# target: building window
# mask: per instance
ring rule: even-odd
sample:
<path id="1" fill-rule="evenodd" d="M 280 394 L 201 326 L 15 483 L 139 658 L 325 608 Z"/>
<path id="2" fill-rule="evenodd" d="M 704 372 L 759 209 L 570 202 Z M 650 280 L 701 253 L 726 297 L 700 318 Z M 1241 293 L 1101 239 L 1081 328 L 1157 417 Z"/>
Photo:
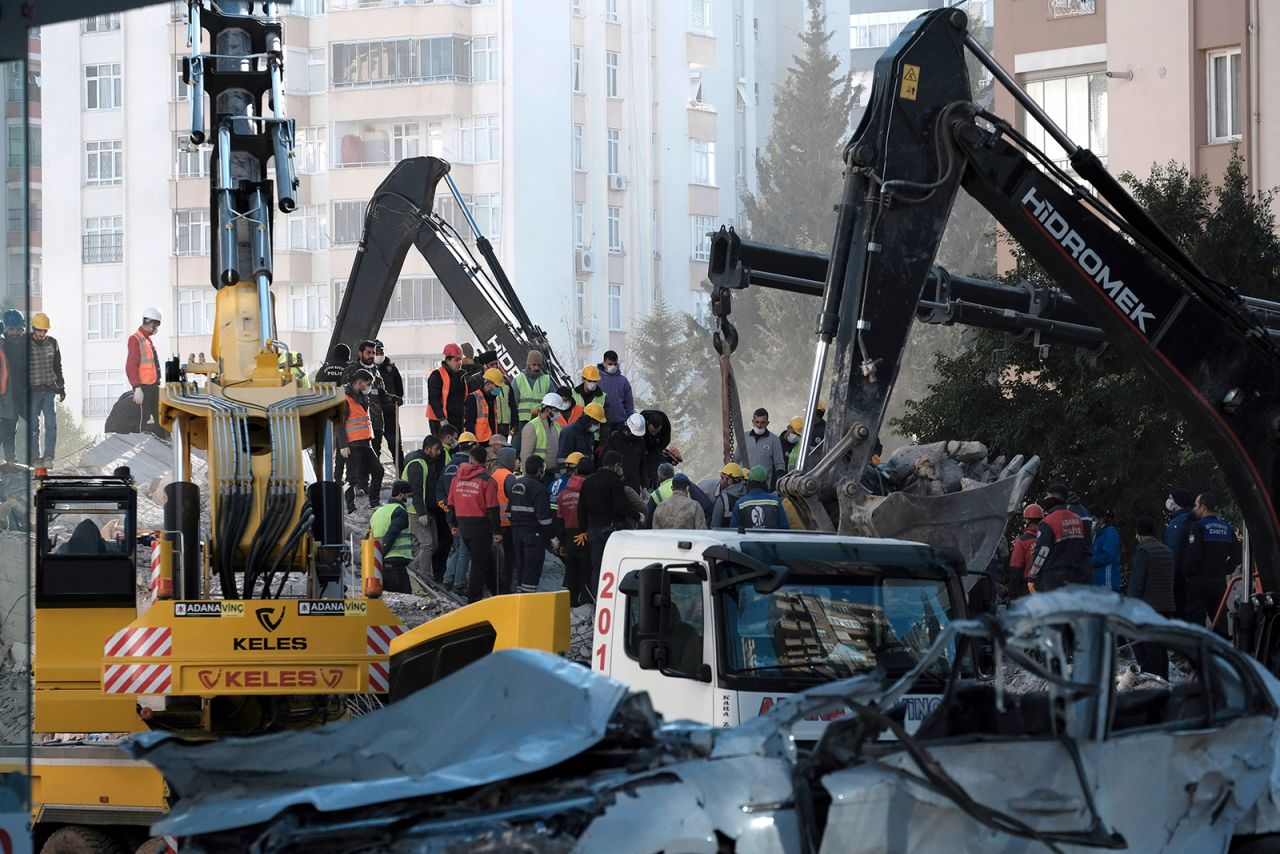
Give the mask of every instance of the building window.
<path id="1" fill-rule="evenodd" d="M 85 391 L 83 415 L 87 418 L 107 417 L 118 398 L 127 391 L 125 379 L 119 371 L 111 370 L 99 370 L 85 372 Z"/>
<path id="2" fill-rule="evenodd" d="M 417 82 L 471 82 L 471 40 L 465 37 L 445 35 L 419 39 L 408 38 L 337 44 L 331 46 L 331 82 L 336 89 L 359 86 L 390 85 Z"/>
<path id="3" fill-rule="evenodd" d="M 328 249 L 326 207 L 322 205 L 307 205 L 299 207 L 286 218 L 288 229 L 288 241 L 287 248 L 292 251 L 302 251 L 311 252 L 322 251 Z"/>
<path id="4" fill-rule="evenodd" d="M 605 20 L 611 23 L 615 23 L 619 22 L 619 13 L 618 4 L 619 0 L 606 0 L 605 9 Z"/>
<path id="5" fill-rule="evenodd" d="M 692 138 L 691 143 L 692 173 L 692 183 L 710 186 L 716 186 L 716 170 L 715 143 L 711 141 Z"/>
<path id="6" fill-rule="evenodd" d="M 571 71 L 572 91 L 576 93 L 583 93 L 582 67 L 583 63 L 583 52 L 582 47 L 575 45 L 571 47 Z"/>
<path id="7" fill-rule="evenodd" d="M 501 136 L 499 116 L 495 114 L 478 116 L 460 120 L 461 152 L 461 162 L 474 163 L 497 161 L 500 157 L 501 145 Z"/>
<path id="8" fill-rule="evenodd" d="M 737 146 L 735 154 L 735 174 L 738 179 L 744 179 L 746 176 L 746 152 L 744 146 Z"/>
<path id="9" fill-rule="evenodd" d="M 710 234 L 714 228 L 713 218 L 709 216 L 693 215 L 691 219 L 691 239 L 692 248 L 691 259 L 697 261 L 710 261 L 711 242 Z"/>
<path id="10" fill-rule="evenodd" d="M 216 301 L 216 291 L 208 285 L 192 287 L 181 287 L 177 289 L 178 306 L 177 331 L 178 335 L 209 335 L 213 331 Z"/>
<path id="11" fill-rule="evenodd" d="M 606 95 L 610 98 L 619 98 L 619 81 L 618 77 L 619 67 L 619 53 L 606 50 Z"/>
<path id="12" fill-rule="evenodd" d="M 607 131 L 607 173 L 611 176 L 620 174 L 620 130 L 610 128 Z"/>
<path id="13" fill-rule="evenodd" d="M 472 62 L 473 82 L 478 83 L 498 81 L 499 77 L 499 48 L 498 35 L 474 37 L 472 41 Z"/>
<path id="14" fill-rule="evenodd" d="M 425 82 L 471 82 L 472 76 L 470 38 L 457 36 L 438 36 L 421 39 L 422 64 L 421 77 Z"/>
<path id="15" fill-rule="evenodd" d="M 610 331 L 622 331 L 622 284 L 610 283 L 608 287 L 608 318 Z"/>
<path id="16" fill-rule="evenodd" d="M 333 244 L 338 245 L 354 245 L 359 241 L 363 228 L 366 202 L 359 200 L 333 201 Z"/>
<path id="17" fill-rule="evenodd" d="M 323 172 L 327 167 L 327 128 L 323 126 L 301 127 L 296 130 L 295 151 L 295 160 L 300 174 L 312 174 Z"/>
<path id="18" fill-rule="evenodd" d="M 119 31 L 121 27 L 121 19 L 118 13 L 99 15 L 86 18 L 81 20 L 81 32 L 85 34 Z"/>
<path id="19" fill-rule="evenodd" d="M 328 329 L 330 322 L 329 299 L 329 289 L 324 284 L 313 283 L 291 285 L 289 289 L 290 315 L 293 331 L 322 331 Z"/>
<path id="20" fill-rule="evenodd" d="M 123 216 L 118 216 L 86 217 L 82 243 L 82 262 L 86 264 L 121 262 L 123 251 Z"/>
<path id="21" fill-rule="evenodd" d="M 623 250 L 621 222 L 621 207 L 609 206 L 607 215 L 608 227 L 608 246 L 610 254 L 621 254 Z"/>
<path id="22" fill-rule="evenodd" d="M 710 294 L 701 290 L 692 292 L 693 307 L 694 307 L 693 315 L 698 324 L 705 327 L 710 325 L 712 319 L 712 315 L 710 309 Z"/>
<path id="23" fill-rule="evenodd" d="M 393 123 L 392 128 L 392 161 L 397 163 L 405 159 L 420 156 L 421 140 L 420 125 L 416 122 L 408 123 Z"/>
<path id="24" fill-rule="evenodd" d="M 86 338 L 91 341 L 114 340 L 124 336 L 124 296 L 122 292 L 101 294 L 91 294 L 86 296 Z"/>
<path id="25" fill-rule="evenodd" d="M 690 0 L 690 30 L 696 33 L 707 35 L 713 35 L 712 0 Z"/>
<path id="26" fill-rule="evenodd" d="M 179 179 L 188 178 L 204 178 L 208 176 L 211 153 L 211 145 L 193 146 L 190 142 L 189 132 L 181 132 L 175 135 L 175 174 Z"/>
<path id="27" fill-rule="evenodd" d="M 573 169 L 579 172 L 584 171 L 583 162 L 583 141 L 584 127 L 580 124 L 574 124 L 572 132 L 572 155 Z"/>
<path id="28" fill-rule="evenodd" d="M 84 69 L 85 87 L 85 109 L 90 110 L 102 110 L 118 108 L 122 103 L 122 80 L 120 63 L 87 65 Z"/>
<path id="29" fill-rule="evenodd" d="M 174 56 L 174 85 L 173 96 L 175 100 L 180 101 L 188 100 L 190 96 L 190 86 L 185 82 L 184 71 L 184 58 L 180 56 Z"/>
<path id="30" fill-rule="evenodd" d="M 850 40 L 853 49 L 875 49 L 884 48 L 891 44 L 906 24 L 927 10 L 922 8 L 895 11 L 852 14 L 850 18 Z"/>
<path id="31" fill-rule="evenodd" d="M 571 5 L 571 13 L 575 16 L 583 16 L 583 9 L 582 0 L 572 0 Z"/>
<path id="32" fill-rule="evenodd" d="M 1105 164 L 1108 150 L 1106 77 L 1103 72 L 1083 74 L 1027 81 L 1024 87 L 1028 94 L 1069 137 L 1078 144 L 1090 148 Z M 1024 115 L 1024 132 L 1031 144 L 1043 150 L 1051 160 L 1067 171 L 1072 170 L 1066 153 L 1044 130 L 1038 123 Z"/>
<path id="33" fill-rule="evenodd" d="M 184 256 L 208 255 L 210 250 L 210 234 L 209 221 L 210 213 L 207 208 L 175 211 L 176 255 Z"/>
<path id="34" fill-rule="evenodd" d="M 19 169 L 24 167 L 24 156 L 28 150 L 23 124 L 14 124 L 7 127 L 7 163 L 9 169 Z M 30 133 L 29 166 L 40 166 L 42 162 L 42 128 L 38 125 L 30 125 L 29 129 Z"/>
<path id="35" fill-rule="evenodd" d="M 413 355 L 396 357 L 396 364 L 404 381 L 404 405 L 425 405 L 427 396 L 427 382 L 435 361 L 425 356 Z"/>
<path id="36" fill-rule="evenodd" d="M 744 37 L 744 25 L 743 16 L 739 14 L 735 15 L 734 24 L 734 42 L 736 46 L 742 46 Z"/>
<path id="37" fill-rule="evenodd" d="M 471 236 L 471 230 L 470 225 L 458 205 L 457 201 L 451 193 L 435 196 L 433 204 L 433 213 L 465 239 Z M 469 209 L 472 204 L 472 197 L 462 193 L 462 199 Z"/>
<path id="38" fill-rule="evenodd" d="M 122 183 L 123 159 L 122 140 L 103 140 L 85 142 L 85 186 L 113 185 Z"/>
<path id="39" fill-rule="evenodd" d="M 428 276 L 400 277 L 397 282 L 384 317 L 384 323 L 432 323 L 439 322 L 458 323 L 464 320 L 438 279 Z"/>
<path id="40" fill-rule="evenodd" d="M 1096 11 L 1096 0 L 1048 0 L 1050 18 L 1053 19 L 1083 15 L 1092 14 Z"/>
<path id="41" fill-rule="evenodd" d="M 1242 133 L 1240 83 L 1240 70 L 1241 52 L 1239 48 L 1209 52 L 1207 57 L 1208 101 L 1208 142 L 1218 143 L 1241 139 Z"/>
<path id="42" fill-rule="evenodd" d="M 481 234 L 492 239 L 497 239 L 500 235 L 501 209 L 500 194 L 476 194 L 471 207 L 472 215 Z"/>
<path id="43" fill-rule="evenodd" d="M 574 303 L 575 324 L 579 327 L 585 326 L 587 318 L 586 293 L 586 282 L 583 280 L 575 280 Z"/>
<path id="44" fill-rule="evenodd" d="M 574 218 L 573 222 L 575 246 L 578 248 L 584 248 L 586 244 L 585 237 L 585 207 L 583 202 L 574 202 Z"/>
<path id="45" fill-rule="evenodd" d="M 288 5 L 279 8 L 282 14 L 304 17 L 313 17 L 325 14 L 325 0 L 293 0 Z"/>

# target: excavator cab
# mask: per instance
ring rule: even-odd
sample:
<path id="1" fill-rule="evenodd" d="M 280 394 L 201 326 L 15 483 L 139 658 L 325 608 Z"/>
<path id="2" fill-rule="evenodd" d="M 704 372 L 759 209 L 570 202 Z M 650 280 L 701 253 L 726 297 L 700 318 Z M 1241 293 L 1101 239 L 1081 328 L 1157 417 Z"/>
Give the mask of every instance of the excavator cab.
<path id="1" fill-rule="evenodd" d="M 136 494 L 126 468 L 111 476 L 95 477 L 45 477 L 40 480 L 35 495 L 37 545 L 36 566 L 36 608 L 48 606 L 65 607 L 115 605 L 133 607 L 135 599 Z"/>

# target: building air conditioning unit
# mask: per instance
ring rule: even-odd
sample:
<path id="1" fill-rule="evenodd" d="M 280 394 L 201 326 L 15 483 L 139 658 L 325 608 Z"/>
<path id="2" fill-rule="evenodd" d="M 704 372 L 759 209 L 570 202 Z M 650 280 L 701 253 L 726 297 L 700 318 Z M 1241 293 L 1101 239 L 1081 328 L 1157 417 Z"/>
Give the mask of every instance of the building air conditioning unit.
<path id="1" fill-rule="evenodd" d="M 626 176 L 622 175 L 609 175 L 609 189 L 612 190 L 622 191 L 627 189 L 628 185 L 628 180 Z"/>
<path id="2" fill-rule="evenodd" d="M 590 273 L 595 272 L 598 263 L 594 253 L 589 249 L 578 249 L 576 252 L 576 268 L 579 273 Z"/>

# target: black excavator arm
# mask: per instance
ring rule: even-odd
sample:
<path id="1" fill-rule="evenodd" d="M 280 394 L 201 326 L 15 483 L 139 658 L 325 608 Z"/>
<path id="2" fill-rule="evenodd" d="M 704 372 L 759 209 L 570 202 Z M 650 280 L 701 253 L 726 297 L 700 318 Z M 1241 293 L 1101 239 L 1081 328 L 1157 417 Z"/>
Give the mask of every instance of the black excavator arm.
<path id="1" fill-rule="evenodd" d="M 545 365 L 557 386 L 572 384 L 551 349 L 546 333 L 530 319 L 498 260 L 488 239 L 480 233 L 465 203 L 448 177 L 450 163 L 435 157 L 415 157 L 399 162 L 376 190 L 366 209 L 364 229 L 335 321 L 328 352 L 332 353 L 338 343 L 354 344 L 377 335 L 410 246 L 420 252 L 484 348 L 495 350 L 508 374 L 522 370 L 529 350 L 541 350 Z M 440 181 L 446 181 L 475 236 L 475 243 L 484 263 L 472 255 L 461 235 L 432 209 Z"/>
<path id="2" fill-rule="evenodd" d="M 1087 150 L 1075 146 L 968 33 L 966 16 L 957 9 L 927 12 L 909 24 L 877 63 L 870 105 L 845 150 L 846 173 L 832 254 L 826 267 L 810 408 L 816 400 L 828 347 L 834 343 L 835 388 L 827 412 L 827 455 L 843 441 L 839 466 L 823 457 L 824 484 L 806 483 L 805 468 L 782 487 L 801 499 L 821 486 L 834 487 L 844 510 L 869 457 L 900 363 L 910 323 L 918 312 L 956 192 L 963 186 L 1037 260 L 1103 337 L 1159 383 L 1213 453 L 1243 514 L 1251 542 L 1246 571 L 1258 573 L 1266 593 L 1251 604 L 1265 604 L 1280 588 L 1280 349 L 1264 318 L 1275 306 L 1248 301 L 1198 268 Z M 1074 176 L 1060 169 L 1007 122 L 971 103 L 964 51 L 972 52 L 1068 153 Z M 1240 613 L 1237 637 L 1267 658 L 1271 644 L 1252 630 L 1250 603 Z"/>

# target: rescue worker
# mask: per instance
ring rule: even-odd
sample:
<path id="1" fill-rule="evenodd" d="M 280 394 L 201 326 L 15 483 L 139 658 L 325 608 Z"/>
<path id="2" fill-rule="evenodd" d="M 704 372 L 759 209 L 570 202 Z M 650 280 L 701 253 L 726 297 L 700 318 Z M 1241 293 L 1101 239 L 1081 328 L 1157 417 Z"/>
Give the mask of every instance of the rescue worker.
<path id="1" fill-rule="evenodd" d="M 770 422 L 768 410 L 762 407 L 753 412 L 752 427 L 745 438 L 746 468 L 753 468 L 760 465 L 767 473 L 766 486 L 771 489 L 778 478 L 786 472 L 786 464 L 781 441 L 778 436 L 767 429 Z"/>
<path id="2" fill-rule="evenodd" d="M 495 552 L 496 575 L 499 583 L 495 593 L 509 594 L 513 592 L 515 562 L 512 526 L 510 515 L 509 496 L 507 489 L 507 481 L 514 475 L 517 464 L 517 451 L 510 447 L 503 447 L 495 454 L 491 452 L 490 457 L 494 464 L 490 474 L 495 483 L 499 505 L 499 524 L 500 542 Z"/>
<path id="3" fill-rule="evenodd" d="M 1141 599 L 1164 617 L 1177 618 L 1174 594 L 1174 578 L 1175 570 L 1173 553 L 1164 543 L 1155 538 L 1155 520 L 1148 516 L 1139 516 L 1135 521 L 1137 543 L 1131 561 L 1127 595 Z M 1141 670 L 1168 679 L 1168 660 L 1164 645 L 1147 641 L 1136 644 L 1135 654 Z"/>
<path id="4" fill-rule="evenodd" d="M 1194 510 L 1195 497 L 1188 488 L 1180 487 L 1172 490 L 1166 500 L 1165 508 L 1169 518 L 1165 528 L 1163 541 L 1173 554 L 1175 570 L 1174 579 L 1175 610 L 1179 618 L 1186 613 L 1186 578 L 1184 564 L 1186 553 L 1187 538 L 1191 524 L 1195 521 Z"/>
<path id="5" fill-rule="evenodd" d="M 689 498 L 695 502 L 703 512 L 704 520 L 703 529 L 710 518 L 715 502 L 698 486 L 682 474 L 677 474 L 673 465 L 669 463 L 663 463 L 658 466 L 657 476 L 661 480 L 649 495 L 645 510 L 645 517 L 649 527 L 653 527 L 657 507 L 672 496 L 677 478 L 683 476 L 689 484 L 685 491 Z"/>
<path id="6" fill-rule="evenodd" d="M 1090 506 L 1090 514 L 1094 521 L 1093 540 L 1091 551 L 1092 577 L 1093 585 L 1117 591 L 1121 589 L 1120 546 L 1120 536 L 1115 524 L 1114 512 L 1102 505 Z"/>
<path id="7" fill-rule="evenodd" d="M 376 342 L 372 339 L 361 341 L 357 347 L 356 358 L 344 369 L 343 382 L 348 383 L 357 370 L 363 370 L 371 375 L 372 381 L 368 392 L 370 400 L 369 412 L 372 422 L 374 435 L 371 447 L 374 451 L 375 458 L 379 458 L 378 453 L 384 432 L 383 409 L 382 402 L 385 398 L 385 384 L 375 362 L 376 352 Z"/>
<path id="8" fill-rule="evenodd" d="M 430 432 L 437 434 L 441 423 L 447 422 L 461 429 L 463 424 L 464 404 L 468 394 L 467 383 L 461 371 L 462 359 L 462 350 L 455 342 L 445 345 L 442 362 L 428 377 L 427 384 L 428 405 L 426 411 Z"/>
<path id="9" fill-rule="evenodd" d="M 557 423 L 562 429 L 570 424 L 572 420 L 570 416 L 572 416 L 576 407 L 573 395 L 573 389 L 568 386 L 561 386 L 556 389 L 556 393 L 560 396 L 563 402 L 563 406 L 558 414 Z"/>
<path id="10" fill-rule="evenodd" d="M 311 380 L 304 368 L 302 355 L 295 350 L 284 350 L 279 353 L 277 361 L 278 365 L 289 370 L 295 383 L 298 388 L 311 388 Z"/>
<path id="11" fill-rule="evenodd" d="M 553 512 L 558 511 L 558 494 L 576 472 L 579 464 L 585 456 L 579 452 L 574 452 L 568 456 L 561 468 L 561 472 L 549 487 L 549 498 Z"/>
<path id="12" fill-rule="evenodd" d="M 564 588 L 569 591 L 571 608 L 591 603 L 594 599 L 594 591 L 587 593 L 586 583 L 591 573 L 591 552 L 586 543 L 586 533 L 580 521 L 580 497 L 582 486 L 588 476 L 594 473 L 593 461 L 575 452 L 570 458 L 576 457 L 564 485 L 558 492 L 556 499 L 561 547 L 560 554 L 565 565 Z"/>
<path id="13" fill-rule="evenodd" d="M 561 431 L 557 459 L 561 462 L 574 452 L 582 453 L 584 457 L 595 460 L 601 432 L 606 418 L 603 407 L 596 401 L 584 407 L 583 416 Z"/>
<path id="14" fill-rule="evenodd" d="M 408 566 L 414 557 L 409 513 L 406 505 L 412 492 L 409 483 L 403 480 L 395 480 L 391 487 L 390 502 L 377 508 L 370 520 L 371 535 L 381 541 L 383 560 L 383 589 L 388 592 L 411 593 Z"/>
<path id="15" fill-rule="evenodd" d="M 379 506 L 383 469 L 372 449 L 373 432 L 368 391 L 373 382 L 373 375 L 367 371 L 361 369 L 356 371 L 346 388 L 344 411 L 345 429 L 337 433 L 338 454 L 347 462 L 347 486 L 344 494 L 347 513 L 355 513 L 355 494 L 357 487 L 367 495 L 370 509 Z"/>
<path id="16" fill-rule="evenodd" d="M 486 585 L 496 593 L 498 588 L 493 565 L 493 551 L 501 542 L 497 486 L 485 470 L 487 451 L 484 447 L 471 448 L 468 460 L 460 464 L 456 476 L 452 479 L 448 500 L 450 526 L 454 535 L 466 543 L 470 557 L 470 569 L 467 582 L 467 599 L 471 604 L 480 600 Z"/>
<path id="17" fill-rule="evenodd" d="M 594 402 L 598 403 L 607 410 L 608 396 L 599 386 L 601 376 L 599 368 L 595 365 L 590 364 L 583 367 L 580 376 L 582 381 L 572 390 L 572 401 L 573 405 L 567 419 L 568 423 L 572 423 L 578 419 L 587 405 Z"/>
<path id="18" fill-rule="evenodd" d="M 1068 509 L 1077 514 L 1081 519 L 1084 538 L 1084 549 L 1081 559 L 1081 569 L 1072 579 L 1073 583 L 1090 584 L 1093 576 L 1092 558 L 1094 537 L 1093 532 L 1094 518 L 1090 509 L 1085 505 L 1078 493 L 1073 490 L 1068 493 L 1067 501 Z"/>
<path id="19" fill-rule="evenodd" d="M 795 470 L 798 461 L 800 445 L 804 426 L 804 417 L 796 416 L 791 419 L 780 437 L 786 456 L 786 468 L 788 472 Z"/>
<path id="20" fill-rule="evenodd" d="M 411 573 L 425 589 L 425 580 L 429 575 L 434 576 L 433 559 L 438 543 L 436 513 L 438 509 L 435 496 L 445 462 L 442 442 L 437 436 L 428 435 L 423 438 L 420 449 L 413 451 L 407 457 L 400 477 L 410 485 L 413 510 L 411 528 L 416 545 Z"/>
<path id="21" fill-rule="evenodd" d="M 510 395 L 501 395 L 493 401 L 496 408 L 495 422 L 497 432 L 505 436 L 511 433 L 513 421 Z M 490 350 L 477 354 L 476 361 L 482 372 L 492 368 L 498 370 L 503 373 L 504 378 L 508 376 L 502 366 L 496 351 Z"/>
<path id="22" fill-rule="evenodd" d="M 60 350 L 56 339 L 48 335 L 50 324 L 48 316 L 43 311 L 32 316 L 28 355 L 28 374 L 31 404 L 29 414 L 29 453 L 37 464 L 50 463 L 55 459 L 57 434 L 55 399 L 63 402 L 66 397 Z M 44 421 L 44 451 L 40 453 L 39 430 L 40 418 Z"/>
<path id="23" fill-rule="evenodd" d="M 496 433 L 496 413 L 492 402 L 506 389 L 502 384 L 506 379 L 498 369 L 485 369 L 481 387 L 469 394 L 464 405 L 463 425 L 465 430 L 474 433 L 478 442 L 486 445 Z"/>
<path id="24" fill-rule="evenodd" d="M 728 527 L 734 505 L 742 496 L 746 494 L 747 488 L 744 483 L 745 473 L 740 465 L 731 461 L 723 466 L 720 473 L 720 487 L 715 499 L 710 522 L 710 528 Z"/>
<path id="25" fill-rule="evenodd" d="M 432 513 L 435 525 L 436 547 L 432 559 L 433 576 L 438 581 L 442 581 L 446 570 L 447 561 L 453 546 L 453 540 L 445 513 L 445 500 L 448 491 L 441 489 L 446 470 L 452 464 L 456 474 L 456 465 L 466 454 L 467 450 L 459 448 L 458 428 L 448 423 L 442 425 L 437 435 L 441 442 L 442 448 L 439 463 L 441 474 L 434 494 L 427 496 L 432 505 Z"/>
<path id="26" fill-rule="evenodd" d="M 162 373 L 160 360 L 152 339 L 161 324 L 161 313 L 156 307 L 148 307 L 143 312 L 140 326 L 127 340 L 127 350 L 125 370 L 126 377 L 133 392 L 133 400 L 141 409 L 141 420 L 136 431 L 140 433 L 151 425 L 159 426 L 158 417 L 159 391 Z"/>
<path id="27" fill-rule="evenodd" d="M 382 441 L 384 438 L 392 457 L 394 471 L 402 471 L 404 459 L 403 450 L 400 440 L 398 410 L 404 399 L 404 380 L 399 368 L 386 354 L 383 342 L 375 340 L 374 364 L 383 383 L 383 392 L 381 400 L 383 431 L 381 435 L 375 437 L 375 452 L 381 456 Z"/>
<path id="28" fill-rule="evenodd" d="M 563 406 L 563 401 L 557 393 L 551 392 L 544 396 L 535 417 L 524 426 L 519 444 L 519 455 L 522 469 L 528 471 L 526 461 L 535 454 L 545 460 L 555 458 L 559 444 L 560 428 L 556 421 L 557 417 Z"/>
<path id="29" fill-rule="evenodd" d="M 604 452 L 615 451 L 621 456 L 623 468 L 623 477 L 625 485 L 638 492 L 642 487 L 640 472 L 644 454 L 645 421 L 641 413 L 632 413 L 624 423 L 616 426 L 606 440 L 604 446 Z"/>
<path id="30" fill-rule="evenodd" d="M 17 464 L 16 443 L 17 423 L 20 416 L 26 416 L 22 396 L 26 392 L 27 369 L 26 318 L 20 310 L 11 308 L 3 313 L 4 335 L 0 343 L 0 355 L 4 368 L 3 373 L 4 387 L 0 394 L 0 451 L 6 464 Z"/>
<path id="31" fill-rule="evenodd" d="M 1231 524 L 1217 516 L 1218 503 L 1214 494 L 1206 492 L 1197 496 L 1193 510 L 1196 519 L 1189 528 L 1184 566 L 1187 582 L 1186 596 L 1187 602 L 1186 620 L 1198 626 L 1204 626 L 1208 621 L 1215 632 L 1225 637 L 1225 630 L 1221 625 L 1213 623 L 1226 588 L 1226 578 L 1238 566 L 1237 535 Z"/>
<path id="32" fill-rule="evenodd" d="M 1005 581 L 1006 599 L 1010 602 L 1028 593 L 1027 586 L 1040 522 L 1045 516 L 1045 511 L 1038 503 L 1031 503 L 1023 510 L 1022 517 L 1024 521 L 1024 528 L 1015 541 L 1011 550 L 1008 569 Z"/>
<path id="33" fill-rule="evenodd" d="M 451 462 L 444 467 L 437 490 L 438 507 L 445 516 L 444 531 L 448 532 L 451 545 L 446 557 L 442 582 L 447 589 L 465 599 L 468 593 L 467 581 L 470 564 L 470 553 L 465 541 L 453 533 L 453 525 L 448 521 L 449 495 L 453 480 L 462 464 L 471 460 L 470 451 L 477 447 L 474 435 L 465 431 L 458 438 L 457 444 L 451 453 Z M 480 446 L 487 460 L 488 450 Z M 443 428 L 453 426 L 445 424 Z"/>
<path id="34" fill-rule="evenodd" d="M 650 490 L 655 489 L 660 482 L 658 467 L 665 462 L 677 464 L 681 461 L 679 450 L 671 445 L 672 430 L 670 420 L 664 411 L 658 410 L 643 410 L 639 413 L 642 417 L 645 425 L 644 442 L 644 452 L 641 464 L 640 476 L 643 487 Z"/>
<path id="35" fill-rule="evenodd" d="M 730 528 L 768 529 L 789 529 L 789 523 L 781 500 L 776 493 L 771 492 L 767 486 L 769 473 L 763 466 L 758 465 L 751 468 L 747 476 L 747 491 L 734 505 L 730 519 Z"/>
<path id="36" fill-rule="evenodd" d="M 325 383 L 342 384 L 342 376 L 351 359 L 350 347 L 344 343 L 338 343 L 333 346 L 329 356 L 318 369 L 314 378 L 314 383 Z"/>
<path id="37" fill-rule="evenodd" d="M 587 587 L 594 602 L 605 546 L 609 537 L 615 530 L 640 522 L 642 514 L 634 508 L 627 497 L 622 475 L 622 459 L 616 451 L 609 451 L 604 454 L 600 468 L 587 478 L 581 487 L 578 509 L 580 527 L 582 531 L 574 541 L 578 546 L 586 545 L 590 548 L 591 572 Z"/>
<path id="38" fill-rule="evenodd" d="M 491 475 L 499 463 L 498 454 L 510 447 L 505 436 L 496 433 L 489 438 L 487 445 L 489 451 L 488 458 L 488 470 Z M 514 455 L 515 449 L 511 448 L 513 454 L 512 463 L 507 467 L 514 471 L 518 461 Z"/>
<path id="39" fill-rule="evenodd" d="M 514 376 L 510 389 L 510 403 L 513 416 L 514 433 L 518 449 L 525 424 L 537 416 L 542 401 L 553 389 L 553 383 L 550 374 L 543 371 L 543 354 L 537 350 L 530 350 L 527 355 L 525 369 Z"/>
<path id="40" fill-rule="evenodd" d="M 652 515 L 652 528 L 657 529 L 688 529 L 697 530 L 706 529 L 707 525 L 706 516 L 701 506 L 690 497 L 690 489 L 693 485 L 685 474 L 679 472 L 671 480 L 671 494 L 657 506 Z"/>
<path id="41" fill-rule="evenodd" d="M 606 394 L 607 405 L 605 407 L 607 420 L 610 426 L 615 428 L 625 422 L 635 411 L 632 389 L 630 382 L 621 371 L 617 353 L 613 350 L 607 350 L 598 368 L 601 373 L 598 387 Z"/>
<path id="42" fill-rule="evenodd" d="M 548 491 L 542 479 L 545 462 L 540 455 L 535 454 L 528 457 L 523 464 L 523 474 L 517 478 L 507 478 L 506 487 L 512 542 L 513 574 L 518 584 L 518 592 L 527 593 L 538 591 L 547 548 L 556 548 L 559 542 L 551 535 L 554 519 Z"/>
<path id="43" fill-rule="evenodd" d="M 1083 579 L 1079 578 L 1080 566 L 1085 547 L 1082 519 L 1067 506 L 1068 488 L 1059 482 L 1050 485 L 1045 496 L 1039 502 L 1046 514 L 1037 527 L 1037 536 L 1028 586 L 1029 592 L 1046 592 L 1074 582 L 1083 584 Z"/>

